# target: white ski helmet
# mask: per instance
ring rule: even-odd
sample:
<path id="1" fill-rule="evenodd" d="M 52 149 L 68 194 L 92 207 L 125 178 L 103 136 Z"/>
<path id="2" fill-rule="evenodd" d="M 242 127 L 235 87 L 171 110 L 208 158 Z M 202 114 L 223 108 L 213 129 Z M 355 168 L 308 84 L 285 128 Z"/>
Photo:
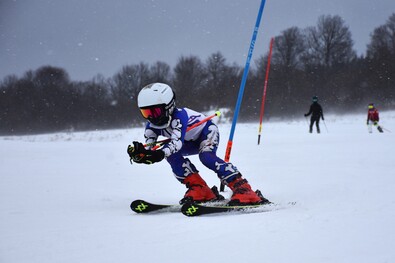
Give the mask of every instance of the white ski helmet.
<path id="1" fill-rule="evenodd" d="M 146 86 L 139 92 L 137 100 L 138 100 L 138 106 L 143 117 L 149 121 L 153 126 L 155 128 L 166 128 L 170 124 L 171 118 L 171 114 L 173 113 L 175 106 L 175 95 L 170 86 L 162 83 L 153 83 Z"/>

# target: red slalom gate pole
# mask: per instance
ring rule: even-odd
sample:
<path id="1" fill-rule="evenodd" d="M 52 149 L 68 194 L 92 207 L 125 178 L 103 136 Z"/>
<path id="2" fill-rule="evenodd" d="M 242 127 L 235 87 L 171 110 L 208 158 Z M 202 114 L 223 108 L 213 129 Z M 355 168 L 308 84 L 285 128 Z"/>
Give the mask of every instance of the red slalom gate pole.
<path id="1" fill-rule="evenodd" d="M 264 107 L 266 96 L 267 87 L 270 68 L 271 58 L 272 54 L 272 50 L 273 46 L 274 38 L 271 38 L 270 45 L 270 47 L 268 59 L 266 73 L 265 77 L 263 94 L 262 99 L 260 114 L 260 120 L 258 134 L 258 146 L 260 143 L 261 134 L 262 128 L 262 124 L 264 113 Z"/>

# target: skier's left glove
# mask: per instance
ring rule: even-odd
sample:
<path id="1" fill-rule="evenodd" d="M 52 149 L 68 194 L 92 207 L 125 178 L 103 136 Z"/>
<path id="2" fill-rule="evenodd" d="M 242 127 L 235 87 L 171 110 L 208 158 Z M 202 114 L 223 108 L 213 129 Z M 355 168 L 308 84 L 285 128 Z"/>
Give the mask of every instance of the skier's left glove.
<path id="1" fill-rule="evenodd" d="M 133 146 L 129 145 L 127 151 L 131 159 L 131 161 L 138 163 L 151 164 L 162 161 L 164 159 L 165 155 L 163 151 L 159 150 L 155 151 L 151 150 L 146 150 L 143 144 L 139 142 L 135 141 L 134 140 L 133 145 Z"/>

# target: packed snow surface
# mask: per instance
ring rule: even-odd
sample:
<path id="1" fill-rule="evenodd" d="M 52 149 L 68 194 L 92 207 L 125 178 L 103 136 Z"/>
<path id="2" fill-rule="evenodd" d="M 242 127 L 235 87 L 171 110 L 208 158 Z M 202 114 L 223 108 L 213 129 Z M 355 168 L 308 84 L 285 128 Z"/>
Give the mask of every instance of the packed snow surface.
<path id="1" fill-rule="evenodd" d="M 131 200 L 140 199 L 161 203 L 177 203 L 187 189 L 173 177 L 170 167 L 165 161 L 152 165 L 130 164 L 126 151 L 127 145 L 134 140 L 143 140 L 143 128 L 107 131 L 63 133 L 29 136 L 0 136 L 0 262 L 5 263 L 136 262 L 228 262 L 302 262 L 307 263 L 340 262 L 395 262 L 395 112 L 381 112 L 381 123 L 386 130 L 381 134 L 376 130 L 368 134 L 365 115 L 342 116 L 328 115 L 321 125 L 321 134 L 309 134 L 307 120 L 287 121 L 267 121 L 263 123 L 261 144 L 257 145 L 258 124 L 237 124 L 231 156 L 231 160 L 249 181 L 254 189 L 258 188 L 270 201 L 281 204 L 296 202 L 295 206 L 270 212 L 249 214 L 227 214 L 190 218 L 178 213 L 167 213 L 151 215 L 139 215 L 129 210 Z M 218 178 L 192 155 L 191 159 L 209 185 L 219 185 Z M 223 157 L 230 130 L 230 123 L 220 123 L 221 141 L 218 155 Z M 227 188 L 223 195 L 229 196 L 230 192 Z"/>

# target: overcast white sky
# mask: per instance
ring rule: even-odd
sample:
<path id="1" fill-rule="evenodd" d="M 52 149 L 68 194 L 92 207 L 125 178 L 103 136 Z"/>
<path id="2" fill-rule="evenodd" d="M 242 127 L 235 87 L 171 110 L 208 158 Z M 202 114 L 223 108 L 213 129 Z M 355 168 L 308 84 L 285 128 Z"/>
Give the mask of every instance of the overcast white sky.
<path id="1" fill-rule="evenodd" d="M 157 61 L 163 61 L 173 67 L 181 55 L 196 55 L 204 61 L 214 52 L 220 51 L 229 62 L 244 66 L 260 2 L 259 0 L 72 0 L 0 0 L 0 80 L 11 73 L 20 76 L 28 70 L 34 70 L 43 65 L 57 66 L 66 69 L 72 80 L 89 80 L 99 73 L 110 78 L 125 65 L 143 62 L 151 64 Z M 319 15 L 340 15 L 349 27 L 354 41 L 354 48 L 359 55 L 366 53 L 366 46 L 370 41 L 370 35 L 376 27 L 385 24 L 390 15 L 395 12 L 395 0 L 267 0 L 263 15 L 253 56 L 253 60 L 268 51 L 270 37 L 280 35 L 282 31 L 292 26 L 303 28 L 316 25 Z"/>

